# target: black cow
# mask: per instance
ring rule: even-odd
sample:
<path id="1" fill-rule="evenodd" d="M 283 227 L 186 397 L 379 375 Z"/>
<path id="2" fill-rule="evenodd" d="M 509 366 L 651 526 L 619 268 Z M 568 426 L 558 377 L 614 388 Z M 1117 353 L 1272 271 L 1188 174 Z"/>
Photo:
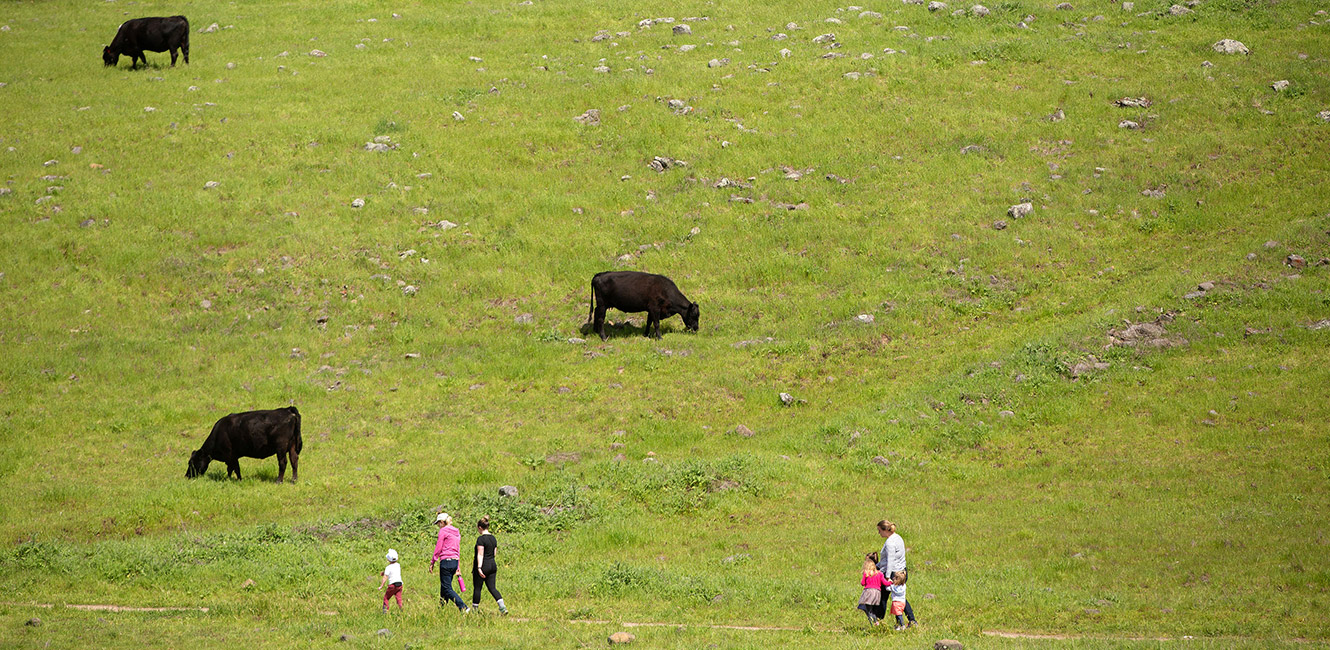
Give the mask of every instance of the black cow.
<path id="1" fill-rule="evenodd" d="M 648 318 L 644 334 L 650 338 L 654 324 L 656 338 L 660 338 L 660 320 L 676 314 L 681 316 L 687 329 L 697 332 L 700 313 L 699 305 L 688 300 L 670 279 L 665 276 L 632 271 L 598 272 L 591 280 L 592 297 L 588 320 L 591 321 L 594 313 L 594 329 L 604 341 L 607 337 L 604 330 L 605 315 L 608 308 L 614 308 L 627 313 L 648 312 Z"/>
<path id="2" fill-rule="evenodd" d="M 285 408 L 230 414 L 218 420 L 207 439 L 200 448 L 191 454 L 186 477 L 193 478 L 205 474 L 211 461 L 216 460 L 227 463 L 228 479 L 233 472 L 237 480 L 241 479 L 239 457 L 264 458 L 277 455 L 279 470 L 278 483 L 283 482 L 288 455 L 295 481 L 298 476 L 298 456 L 302 448 L 300 415 L 295 406 Z"/>
<path id="3" fill-rule="evenodd" d="M 122 24 L 111 44 L 103 49 L 103 59 L 106 66 L 116 66 L 122 54 L 131 56 L 132 68 L 136 70 L 138 60 L 142 60 L 146 67 L 147 62 L 143 51 L 164 52 L 170 50 L 172 67 L 177 63 L 177 48 L 183 53 L 185 63 L 189 64 L 189 26 L 186 18 L 180 15 L 169 17 L 152 17 L 131 19 Z"/>

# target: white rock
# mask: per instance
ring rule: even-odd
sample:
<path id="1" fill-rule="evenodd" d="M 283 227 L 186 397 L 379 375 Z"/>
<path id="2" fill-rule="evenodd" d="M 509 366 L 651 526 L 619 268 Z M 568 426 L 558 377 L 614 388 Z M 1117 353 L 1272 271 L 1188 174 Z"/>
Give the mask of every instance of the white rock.
<path id="1" fill-rule="evenodd" d="M 857 316 L 856 315 L 855 320 L 863 324 L 869 324 L 874 323 L 875 319 L 874 315 L 870 314 L 861 314 Z"/>
<path id="2" fill-rule="evenodd" d="M 1330 122 L 1330 110 L 1324 110 L 1319 112 L 1317 116 L 1320 119 L 1324 121 Z"/>
<path id="3" fill-rule="evenodd" d="M 1024 202 L 1018 204 L 1012 205 L 1007 212 L 1008 216 L 1019 219 L 1032 213 L 1033 209 L 1032 203 L 1028 202 Z"/>
<path id="4" fill-rule="evenodd" d="M 836 38 L 834 33 L 827 33 L 816 36 L 811 41 L 816 44 L 829 43 L 835 42 Z"/>
<path id="5" fill-rule="evenodd" d="M 1125 119 L 1119 122 L 1119 128 L 1134 130 L 1140 128 L 1140 124 L 1131 120 L 1125 120 Z"/>
<path id="6" fill-rule="evenodd" d="M 782 58 L 788 58 L 792 54 L 791 50 L 786 48 L 782 48 L 779 53 Z"/>
<path id="7" fill-rule="evenodd" d="M 1214 51 L 1225 54 L 1237 54 L 1246 55 L 1250 53 L 1249 49 L 1245 45 L 1239 41 L 1228 39 L 1222 39 L 1212 46 Z"/>
<path id="8" fill-rule="evenodd" d="M 679 46 L 678 50 L 681 52 L 687 52 L 691 51 L 697 47 L 693 44 L 685 44 Z"/>
<path id="9" fill-rule="evenodd" d="M 453 120 L 460 122 L 465 121 L 465 117 L 460 112 L 454 111 L 452 114 Z"/>
<path id="10" fill-rule="evenodd" d="M 217 32 L 220 28 L 218 23 L 213 23 L 208 26 L 204 28 L 199 30 L 199 33 L 213 33 Z"/>
<path id="11" fill-rule="evenodd" d="M 975 16 L 982 17 L 988 16 L 990 14 L 990 10 L 986 7 L 982 5 L 975 5 L 970 8 L 970 13 Z"/>
<path id="12" fill-rule="evenodd" d="M 449 230 L 458 227 L 457 224 L 447 220 L 442 220 L 436 225 L 442 230 Z"/>
<path id="13" fill-rule="evenodd" d="M 1285 90 L 1290 86 L 1290 82 L 1287 80 L 1281 80 L 1274 82 L 1271 86 L 1274 91 L 1279 92 Z"/>
<path id="14" fill-rule="evenodd" d="M 328 55 L 323 51 L 316 49 L 314 49 L 309 52 L 309 56 L 318 57 L 325 57 Z"/>
<path id="15" fill-rule="evenodd" d="M 673 34 L 678 35 L 692 35 L 691 26 L 684 24 L 680 24 L 676 25 L 672 28 Z"/>
<path id="16" fill-rule="evenodd" d="M 220 183 L 216 181 L 209 181 L 205 183 L 205 189 L 211 189 L 219 187 Z"/>
<path id="17" fill-rule="evenodd" d="M 934 0 L 928 3 L 927 7 L 930 12 L 936 12 L 946 10 L 948 6 L 946 3 Z"/>
<path id="18" fill-rule="evenodd" d="M 365 204 L 364 198 L 356 198 L 350 204 L 352 208 L 362 208 Z"/>
<path id="19" fill-rule="evenodd" d="M 871 19 L 882 19 L 883 15 L 880 13 L 875 11 L 862 11 L 858 17 L 862 19 L 866 18 Z"/>
<path id="20" fill-rule="evenodd" d="M 157 110 L 156 108 L 151 106 L 148 106 L 144 108 L 144 112 L 154 112 Z"/>
<path id="21" fill-rule="evenodd" d="M 411 285 L 406 285 L 402 290 L 403 294 L 407 296 L 411 296 L 416 294 L 418 290 L 417 286 Z"/>

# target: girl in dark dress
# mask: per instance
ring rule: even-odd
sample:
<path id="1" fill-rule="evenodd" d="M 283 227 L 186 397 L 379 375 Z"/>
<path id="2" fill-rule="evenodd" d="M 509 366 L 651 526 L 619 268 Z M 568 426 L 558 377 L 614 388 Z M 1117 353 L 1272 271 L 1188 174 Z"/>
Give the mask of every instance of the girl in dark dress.
<path id="1" fill-rule="evenodd" d="M 497 547 L 497 541 L 489 529 L 489 518 L 486 514 L 478 521 L 477 526 L 479 534 L 475 547 L 475 562 L 473 566 L 473 583 L 472 608 L 479 607 L 481 595 L 480 584 L 483 582 L 488 591 L 495 600 L 501 613 L 507 615 L 508 611 L 501 595 L 496 586 L 497 565 L 495 561 L 495 555 Z"/>

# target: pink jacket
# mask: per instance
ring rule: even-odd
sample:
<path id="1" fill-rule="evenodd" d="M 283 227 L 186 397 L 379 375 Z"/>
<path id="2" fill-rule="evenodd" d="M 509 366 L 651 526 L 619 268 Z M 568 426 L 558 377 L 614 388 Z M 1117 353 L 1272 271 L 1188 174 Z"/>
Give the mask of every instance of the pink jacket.
<path id="1" fill-rule="evenodd" d="M 883 589 L 888 587 L 891 583 L 886 577 L 884 573 L 879 572 L 870 576 L 866 572 L 861 579 L 861 585 L 866 588 L 877 589 Z"/>
<path id="2" fill-rule="evenodd" d="M 436 545 L 432 558 L 432 563 L 444 560 L 459 560 L 460 540 L 460 531 L 451 525 L 447 525 L 440 528 Z"/>

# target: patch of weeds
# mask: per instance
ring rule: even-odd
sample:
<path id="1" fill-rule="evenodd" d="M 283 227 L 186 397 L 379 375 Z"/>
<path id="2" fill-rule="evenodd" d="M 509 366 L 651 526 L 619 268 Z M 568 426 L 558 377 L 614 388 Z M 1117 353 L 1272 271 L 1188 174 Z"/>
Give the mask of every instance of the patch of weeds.
<path id="1" fill-rule="evenodd" d="M 608 481 L 611 488 L 624 492 L 631 498 L 657 511 L 672 513 L 690 512 L 705 507 L 713 494 L 733 491 L 759 496 L 763 489 L 753 470 L 751 456 L 736 456 L 725 459 L 712 461 L 693 458 L 669 466 L 659 463 L 636 465 L 618 464 L 612 471 Z"/>
<path id="2" fill-rule="evenodd" d="M 553 342 L 559 342 L 563 340 L 563 337 L 557 329 L 551 328 L 536 333 L 535 337 L 538 342 L 546 343 Z"/>
<path id="3" fill-rule="evenodd" d="M 614 562 L 606 568 L 596 579 L 591 588 L 593 594 L 600 596 L 619 596 L 641 591 L 653 591 L 659 588 L 663 578 L 659 573 L 650 569 Z"/>
<path id="4" fill-rule="evenodd" d="M 374 127 L 374 135 L 384 135 L 406 131 L 406 126 L 389 117 L 386 117 L 379 120 Z"/>
<path id="5" fill-rule="evenodd" d="M 930 442 L 935 450 L 960 449 L 971 449 L 980 447 L 989 437 L 992 429 L 990 425 L 977 422 L 944 422 L 935 432 Z"/>

